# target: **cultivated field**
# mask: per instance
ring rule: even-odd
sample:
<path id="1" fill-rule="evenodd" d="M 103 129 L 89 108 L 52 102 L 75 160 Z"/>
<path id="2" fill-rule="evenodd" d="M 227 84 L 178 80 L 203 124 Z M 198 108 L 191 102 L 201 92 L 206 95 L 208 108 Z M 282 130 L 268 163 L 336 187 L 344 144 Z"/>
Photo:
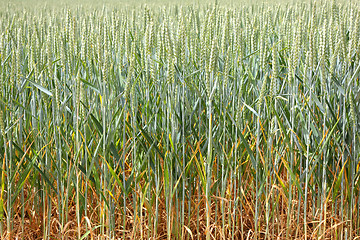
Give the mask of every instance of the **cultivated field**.
<path id="1" fill-rule="evenodd" d="M 122 6 L 30 7 L 25 9 L 14 2 L 2 6 L 0 12 L 0 235 L 4 239 L 272 239 L 360 239 L 360 4 L 323 1 L 317 3 L 247 4 L 232 5 L 187 3 L 183 5 L 165 4 Z"/>

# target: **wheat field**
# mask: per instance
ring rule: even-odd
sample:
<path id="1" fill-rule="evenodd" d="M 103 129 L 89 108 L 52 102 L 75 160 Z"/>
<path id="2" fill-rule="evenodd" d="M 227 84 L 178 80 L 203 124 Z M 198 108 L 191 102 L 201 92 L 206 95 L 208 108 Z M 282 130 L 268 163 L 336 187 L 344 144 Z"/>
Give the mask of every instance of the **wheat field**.
<path id="1" fill-rule="evenodd" d="M 24 7 L 13 2 L 0 7 L 0 238 L 5 239 L 256 239 L 360 239 L 360 11 L 360 3 L 331 1 L 311 2 L 226 4 L 216 3 L 156 4 L 85 6 L 48 5 L 33 7 Z"/>

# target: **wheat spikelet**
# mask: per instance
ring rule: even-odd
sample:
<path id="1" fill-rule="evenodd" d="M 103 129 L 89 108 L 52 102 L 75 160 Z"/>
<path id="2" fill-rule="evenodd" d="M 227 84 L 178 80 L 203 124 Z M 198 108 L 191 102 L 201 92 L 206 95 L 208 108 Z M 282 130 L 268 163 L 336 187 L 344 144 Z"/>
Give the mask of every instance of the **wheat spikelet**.
<path id="1" fill-rule="evenodd" d="M 262 85 L 260 90 L 259 99 L 257 104 L 257 108 L 260 112 L 260 109 L 264 100 L 265 95 L 267 90 L 266 88 L 267 84 L 267 74 L 266 74 L 263 79 Z"/>
<path id="2" fill-rule="evenodd" d="M 213 80 L 211 74 L 213 74 L 215 72 L 216 64 L 216 58 L 217 54 L 216 49 L 216 38 L 213 38 L 211 46 L 210 57 L 207 70 L 206 85 L 208 96 L 209 97 L 212 90 L 213 85 Z"/>
<path id="3" fill-rule="evenodd" d="M 355 112 L 355 108 L 353 98 L 352 92 L 350 92 L 349 96 L 350 112 L 350 117 L 351 123 L 352 123 L 354 128 L 356 128 L 357 120 Z"/>
<path id="4" fill-rule="evenodd" d="M 3 110 L 0 109 L 0 128 L 1 134 L 4 140 L 6 138 L 5 131 L 5 115 L 3 111 Z"/>
<path id="5" fill-rule="evenodd" d="M 277 51 L 277 47 L 274 43 L 272 50 L 272 69 L 270 87 L 270 97 L 272 97 L 272 98 L 276 96 L 278 91 L 278 84 L 277 79 L 279 74 L 278 71 L 278 64 L 277 57 L 278 59 Z"/>

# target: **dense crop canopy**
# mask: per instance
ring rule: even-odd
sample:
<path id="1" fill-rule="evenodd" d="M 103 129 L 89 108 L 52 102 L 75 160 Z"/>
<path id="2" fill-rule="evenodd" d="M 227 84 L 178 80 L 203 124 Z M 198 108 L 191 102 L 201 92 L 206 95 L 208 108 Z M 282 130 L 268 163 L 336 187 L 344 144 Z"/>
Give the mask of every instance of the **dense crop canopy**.
<path id="1" fill-rule="evenodd" d="M 22 238 L 27 239 L 161 239 L 277 239 L 353 239 L 360 236 L 360 102 L 360 6 L 326 2 L 319 4 L 241 6 L 236 8 L 213 6 L 135 7 L 131 9 L 49 9 L 4 9 L 0 11 L 0 234 L 6 239 Z"/>

